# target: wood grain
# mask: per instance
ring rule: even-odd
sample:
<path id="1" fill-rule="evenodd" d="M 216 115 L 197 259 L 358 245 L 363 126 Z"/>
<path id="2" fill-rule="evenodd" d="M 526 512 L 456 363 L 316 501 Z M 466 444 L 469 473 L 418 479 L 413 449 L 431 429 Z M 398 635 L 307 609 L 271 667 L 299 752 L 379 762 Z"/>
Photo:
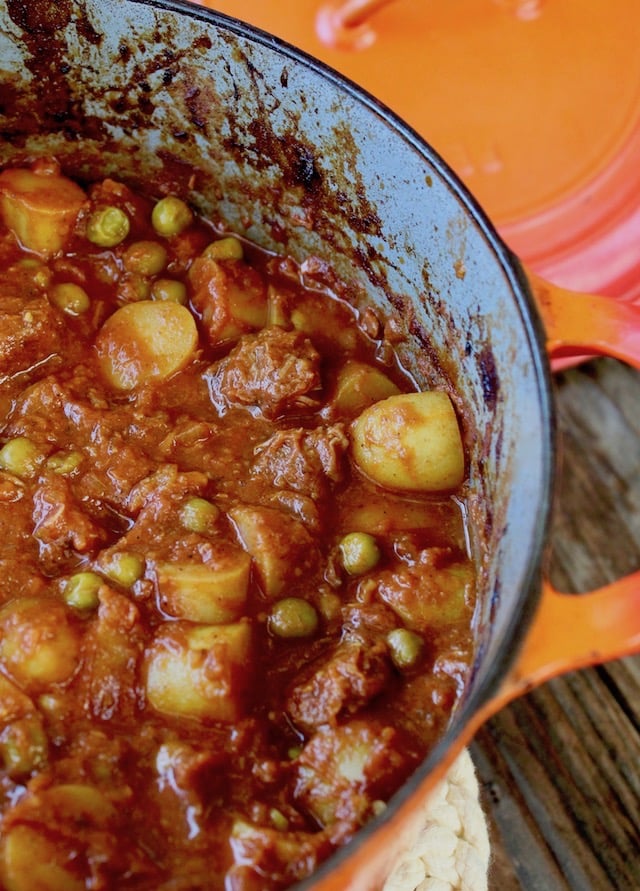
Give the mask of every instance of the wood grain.
<path id="1" fill-rule="evenodd" d="M 491 830 L 493 857 L 490 876 L 490 891 L 640 891 L 640 657 L 635 656 L 557 678 L 503 710 L 480 731 L 471 749 L 482 785 L 483 802 Z M 554 515 L 550 533 L 549 575 L 556 588 L 582 593 L 640 567 L 640 374 L 612 360 L 597 360 L 556 376 L 560 456 Z"/>

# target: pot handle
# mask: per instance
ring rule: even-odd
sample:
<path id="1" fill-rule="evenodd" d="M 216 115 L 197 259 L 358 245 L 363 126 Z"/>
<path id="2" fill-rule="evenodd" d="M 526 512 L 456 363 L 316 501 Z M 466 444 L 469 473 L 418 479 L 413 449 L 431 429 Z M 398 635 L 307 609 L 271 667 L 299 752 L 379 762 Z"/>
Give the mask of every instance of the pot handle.
<path id="1" fill-rule="evenodd" d="M 525 272 L 543 320 L 547 337 L 547 350 L 551 360 L 588 354 L 605 355 L 619 359 L 640 369 L 640 307 L 615 298 L 579 293 L 551 284 L 525 268 Z"/>
<path id="2" fill-rule="evenodd" d="M 491 712 L 497 711 L 510 701 L 558 675 L 625 656 L 640 651 L 640 570 L 615 582 L 588 593 L 577 595 L 558 592 L 546 579 L 543 583 L 541 601 L 514 665 L 491 702 Z"/>
<path id="3" fill-rule="evenodd" d="M 582 595 L 560 594 L 546 579 L 543 583 L 541 600 L 515 664 L 491 703 L 492 712 L 523 693 L 564 672 L 597 664 L 640 651 L 640 570 L 611 584 Z M 595 353 L 616 357 L 640 369 L 640 309 L 634 305 L 606 297 L 575 293 L 549 283 L 527 270 L 527 275 L 546 327 L 548 352 L 551 358 Z"/>

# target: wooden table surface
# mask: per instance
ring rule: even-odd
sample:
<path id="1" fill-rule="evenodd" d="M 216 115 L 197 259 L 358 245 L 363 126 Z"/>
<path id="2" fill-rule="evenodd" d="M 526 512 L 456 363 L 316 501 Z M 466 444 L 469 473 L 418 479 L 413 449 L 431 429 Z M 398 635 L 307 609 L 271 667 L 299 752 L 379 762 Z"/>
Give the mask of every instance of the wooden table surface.
<path id="1" fill-rule="evenodd" d="M 489 891 L 640 891 L 640 655 L 631 657 L 557 678 L 507 707 L 479 731 L 471 750 L 481 781 L 482 799 L 489 824 L 493 854 Z M 557 500 L 551 532 L 550 580 L 558 589 L 575 592 L 589 590 L 640 567 L 640 373 L 609 359 L 598 359 L 556 376 L 561 461 L 557 486 Z"/>

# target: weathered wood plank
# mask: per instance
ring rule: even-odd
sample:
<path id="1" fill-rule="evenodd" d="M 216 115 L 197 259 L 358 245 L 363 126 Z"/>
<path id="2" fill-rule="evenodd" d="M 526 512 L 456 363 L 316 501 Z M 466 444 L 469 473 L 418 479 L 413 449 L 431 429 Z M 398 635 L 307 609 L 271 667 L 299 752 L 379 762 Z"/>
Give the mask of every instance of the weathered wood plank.
<path id="1" fill-rule="evenodd" d="M 521 792 L 519 783 L 512 773 L 508 761 L 504 756 L 501 738 L 501 726 L 504 716 L 500 716 L 480 731 L 471 748 L 471 753 L 476 765 L 481 786 L 482 802 L 489 825 L 492 854 L 489 876 L 491 889 L 503 891 L 518 891 L 525 888 L 529 891 L 548 891 L 553 888 L 559 891 L 568 891 L 569 887 L 564 880 L 552 854 Z"/>

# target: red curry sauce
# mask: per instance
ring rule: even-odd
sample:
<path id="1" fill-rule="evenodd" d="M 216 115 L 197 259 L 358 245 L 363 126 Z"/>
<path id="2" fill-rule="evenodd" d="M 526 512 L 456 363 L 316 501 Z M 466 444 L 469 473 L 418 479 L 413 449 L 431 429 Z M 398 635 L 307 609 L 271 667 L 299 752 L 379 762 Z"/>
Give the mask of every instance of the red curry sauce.
<path id="1" fill-rule="evenodd" d="M 359 313 L 325 289 L 310 288 L 305 268 L 221 233 L 171 199 L 154 225 L 154 201 L 110 180 L 81 189 L 61 176 L 56 162 L 42 159 L 27 169 L 0 173 L 0 812 L 0 876 L 7 891 L 98 889 L 279 889 L 303 878 L 379 811 L 439 737 L 462 690 L 473 654 L 474 587 L 461 506 L 455 490 L 397 491 L 370 478 L 353 456 L 354 426 L 369 406 L 414 389 L 372 312 Z"/>

